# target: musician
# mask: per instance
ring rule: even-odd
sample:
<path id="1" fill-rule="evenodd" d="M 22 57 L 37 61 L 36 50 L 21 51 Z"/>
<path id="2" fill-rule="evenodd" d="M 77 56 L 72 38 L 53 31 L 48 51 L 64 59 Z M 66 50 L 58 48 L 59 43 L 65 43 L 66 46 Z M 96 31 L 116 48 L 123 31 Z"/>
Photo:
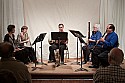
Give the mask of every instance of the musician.
<path id="1" fill-rule="evenodd" d="M 20 45 L 20 46 L 24 47 L 22 46 L 31 46 L 30 40 L 27 32 L 28 28 L 27 26 L 22 26 L 21 31 L 22 32 L 18 34 L 17 39 L 17 40 Z"/>
<path id="2" fill-rule="evenodd" d="M 56 62 L 54 51 L 54 50 L 59 49 L 59 53 L 61 57 L 61 64 L 64 64 L 64 51 L 66 48 L 66 44 L 69 42 L 66 40 L 60 40 L 60 46 L 59 48 L 59 44 L 58 40 L 55 40 L 55 44 L 54 42 L 49 48 L 50 54 L 49 55 L 49 59 L 48 63 L 52 62 Z M 59 32 L 64 32 L 64 24 L 59 24 L 58 27 L 59 28 Z"/>
<path id="3" fill-rule="evenodd" d="M 115 30 L 115 26 L 112 24 L 108 24 L 106 31 L 107 33 L 105 37 L 104 38 L 100 38 L 99 43 L 97 43 L 101 46 L 97 46 L 93 49 L 92 56 L 92 66 L 89 66 L 89 68 L 99 68 L 97 67 L 101 66 L 105 67 L 109 65 L 108 60 L 108 54 L 112 48 L 118 47 L 118 35 L 114 32 Z"/>
<path id="4" fill-rule="evenodd" d="M 26 65 L 27 61 L 26 59 L 28 58 L 25 54 L 24 56 L 24 51 L 26 50 L 18 48 L 18 46 L 17 46 L 14 33 L 15 33 L 15 25 L 8 25 L 7 29 L 8 33 L 4 36 L 4 42 L 8 42 L 12 44 L 14 48 L 14 52 L 15 56 L 14 54 L 15 58 L 18 57 L 20 58 L 16 60 L 19 60 L 25 63 Z"/>
<path id="5" fill-rule="evenodd" d="M 27 32 L 28 28 L 27 26 L 22 26 L 21 30 L 21 34 L 20 32 L 17 37 L 18 47 L 21 48 L 25 48 L 25 49 L 27 52 L 27 54 L 30 60 L 29 62 L 32 61 L 30 62 L 38 63 L 34 49 L 31 47 L 31 44 L 30 39 Z"/>
<path id="6" fill-rule="evenodd" d="M 91 36 L 89 40 L 88 38 L 89 45 L 85 46 L 82 47 L 83 51 L 84 59 L 83 64 L 84 64 L 88 63 L 86 62 L 89 61 L 90 50 L 94 47 L 92 46 L 95 46 L 97 41 L 102 37 L 102 35 L 100 31 L 99 32 L 100 24 L 95 24 L 93 27 L 92 35 Z"/>
<path id="7" fill-rule="evenodd" d="M 12 44 L 14 48 L 14 50 L 15 52 L 20 50 L 22 50 L 18 48 L 16 44 L 15 37 L 14 32 L 15 34 L 15 25 L 8 25 L 7 29 L 8 33 L 4 36 L 4 42 L 8 42 Z"/>

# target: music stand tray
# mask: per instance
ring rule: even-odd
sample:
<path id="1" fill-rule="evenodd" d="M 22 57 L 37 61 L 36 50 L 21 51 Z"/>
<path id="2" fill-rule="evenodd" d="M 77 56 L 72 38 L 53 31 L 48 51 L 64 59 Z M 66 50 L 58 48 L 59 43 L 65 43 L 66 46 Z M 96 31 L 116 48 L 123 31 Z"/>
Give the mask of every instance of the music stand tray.
<path id="1" fill-rule="evenodd" d="M 52 40 L 68 40 L 68 32 L 51 32 L 51 36 Z"/>
<path id="2" fill-rule="evenodd" d="M 59 40 L 57 41 L 60 42 L 60 40 L 68 40 L 68 32 L 51 32 L 51 39 L 54 40 Z M 59 56 L 59 63 L 57 63 L 57 66 L 60 66 L 60 54 Z M 60 47 L 60 43 L 59 43 L 59 47 Z M 58 49 L 60 50 L 60 48 Z"/>
<path id="3" fill-rule="evenodd" d="M 86 36 L 84 36 L 80 31 L 72 30 L 68 30 L 76 37 L 78 37 L 78 35 L 81 37 L 86 38 Z"/>

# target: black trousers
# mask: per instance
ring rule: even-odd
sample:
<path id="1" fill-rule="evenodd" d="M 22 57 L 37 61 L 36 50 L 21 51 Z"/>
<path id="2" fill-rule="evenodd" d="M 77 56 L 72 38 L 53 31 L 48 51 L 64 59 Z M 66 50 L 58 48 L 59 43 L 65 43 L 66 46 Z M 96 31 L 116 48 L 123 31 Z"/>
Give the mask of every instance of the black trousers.
<path id="1" fill-rule="evenodd" d="M 25 49 L 21 49 L 23 50 L 16 51 L 15 54 L 15 59 L 18 60 L 19 60 L 25 64 L 28 64 L 26 63 L 30 62 L 30 60 L 28 56 L 28 52 L 27 51 L 29 50 Z"/>
<path id="2" fill-rule="evenodd" d="M 102 66 L 105 67 L 109 65 L 108 60 L 108 53 L 111 51 L 101 48 L 103 47 L 99 47 L 97 46 L 93 49 L 92 54 L 92 65 L 98 66 Z"/>
<path id="3" fill-rule="evenodd" d="M 27 50 L 29 58 L 31 62 L 36 62 L 37 61 L 36 54 L 33 48 L 31 47 L 26 47 L 25 49 Z"/>
<path id="4" fill-rule="evenodd" d="M 64 50 L 66 49 L 66 45 L 65 44 L 61 44 L 60 46 L 57 44 L 52 44 L 49 48 L 50 53 L 49 56 L 49 60 L 52 61 L 50 60 L 57 61 L 55 59 L 55 55 L 54 50 L 59 49 L 59 53 L 61 57 L 61 62 L 64 62 Z"/>
<path id="5" fill-rule="evenodd" d="M 31 47 L 26 47 L 23 49 L 15 52 L 15 57 L 16 59 L 21 61 L 25 63 L 26 64 L 29 62 L 36 62 L 37 60 L 34 49 Z"/>
<path id="6" fill-rule="evenodd" d="M 84 59 L 85 62 L 89 61 L 89 57 L 91 50 L 93 47 L 85 46 L 82 47 Z"/>

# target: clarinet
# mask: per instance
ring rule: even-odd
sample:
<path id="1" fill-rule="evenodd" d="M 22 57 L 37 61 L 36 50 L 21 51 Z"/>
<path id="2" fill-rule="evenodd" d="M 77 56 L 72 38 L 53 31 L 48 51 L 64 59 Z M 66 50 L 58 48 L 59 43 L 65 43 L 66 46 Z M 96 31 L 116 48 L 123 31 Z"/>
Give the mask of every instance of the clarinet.
<path id="1" fill-rule="evenodd" d="M 97 45 L 98 45 L 100 41 L 99 41 L 97 42 L 96 43 L 96 44 L 93 48 L 92 50 L 94 50 Z M 104 37 L 107 32 L 107 29 L 102 36 L 102 39 Z"/>

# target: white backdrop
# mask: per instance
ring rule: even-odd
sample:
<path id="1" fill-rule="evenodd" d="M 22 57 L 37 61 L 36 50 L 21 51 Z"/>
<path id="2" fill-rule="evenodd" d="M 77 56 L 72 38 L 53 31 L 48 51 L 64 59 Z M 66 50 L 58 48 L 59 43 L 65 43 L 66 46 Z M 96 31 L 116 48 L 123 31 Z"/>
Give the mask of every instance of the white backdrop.
<path id="1" fill-rule="evenodd" d="M 118 34 L 119 38 L 120 48 L 124 50 L 125 50 L 124 44 L 125 40 L 124 36 L 125 28 L 125 2 L 124 0 L 0 0 L 0 37 L 0 41 L 2 41 L 4 36 L 7 32 L 7 28 L 8 24 L 14 24 L 16 27 L 16 31 L 15 35 L 17 35 L 20 31 L 21 26 L 26 25 L 29 27 L 29 32 L 28 30 L 31 40 L 32 43 L 36 37 L 41 33 L 46 32 L 47 34 L 43 42 L 43 55 L 44 59 L 48 59 L 48 50 L 49 46 L 48 41 L 49 33 L 52 31 L 58 31 L 58 27 L 57 27 L 59 23 L 63 23 L 65 26 L 65 32 L 66 30 L 69 34 L 68 36 L 69 38 L 69 45 L 68 43 L 70 53 L 70 57 L 76 57 L 76 39 L 69 31 L 69 29 L 73 29 L 81 31 L 83 34 L 87 36 L 88 31 L 87 27 L 88 28 L 87 24 L 89 20 L 91 23 L 91 28 L 94 23 L 99 23 L 101 24 L 101 28 L 102 34 L 105 30 L 105 26 L 106 27 L 108 23 L 113 23 L 116 27 L 116 33 Z M 40 43 L 38 43 L 37 45 L 38 49 L 40 47 Z M 40 49 L 37 50 L 39 54 L 40 56 Z M 79 54 L 80 56 L 80 51 Z"/>
<path id="2" fill-rule="evenodd" d="M 99 22 L 99 6 L 100 0 L 23 0 L 24 6 L 24 11 L 25 13 L 24 18 L 25 16 L 24 22 L 29 28 L 29 33 L 31 41 L 33 42 L 36 37 L 41 33 L 47 33 L 43 42 L 43 57 L 47 59 L 49 54 L 49 48 L 48 39 L 51 31 L 58 31 L 58 25 L 59 23 L 63 23 L 65 27 L 64 31 L 68 32 L 69 43 L 68 44 L 70 55 L 70 57 L 76 57 L 76 38 L 68 31 L 71 29 L 75 30 L 79 30 L 83 35 L 87 36 L 88 32 L 88 21 L 90 21 L 92 25 Z M 38 42 L 37 47 L 40 47 L 40 43 L 39 44 Z M 79 57 L 80 55 L 80 45 L 79 47 Z"/>

